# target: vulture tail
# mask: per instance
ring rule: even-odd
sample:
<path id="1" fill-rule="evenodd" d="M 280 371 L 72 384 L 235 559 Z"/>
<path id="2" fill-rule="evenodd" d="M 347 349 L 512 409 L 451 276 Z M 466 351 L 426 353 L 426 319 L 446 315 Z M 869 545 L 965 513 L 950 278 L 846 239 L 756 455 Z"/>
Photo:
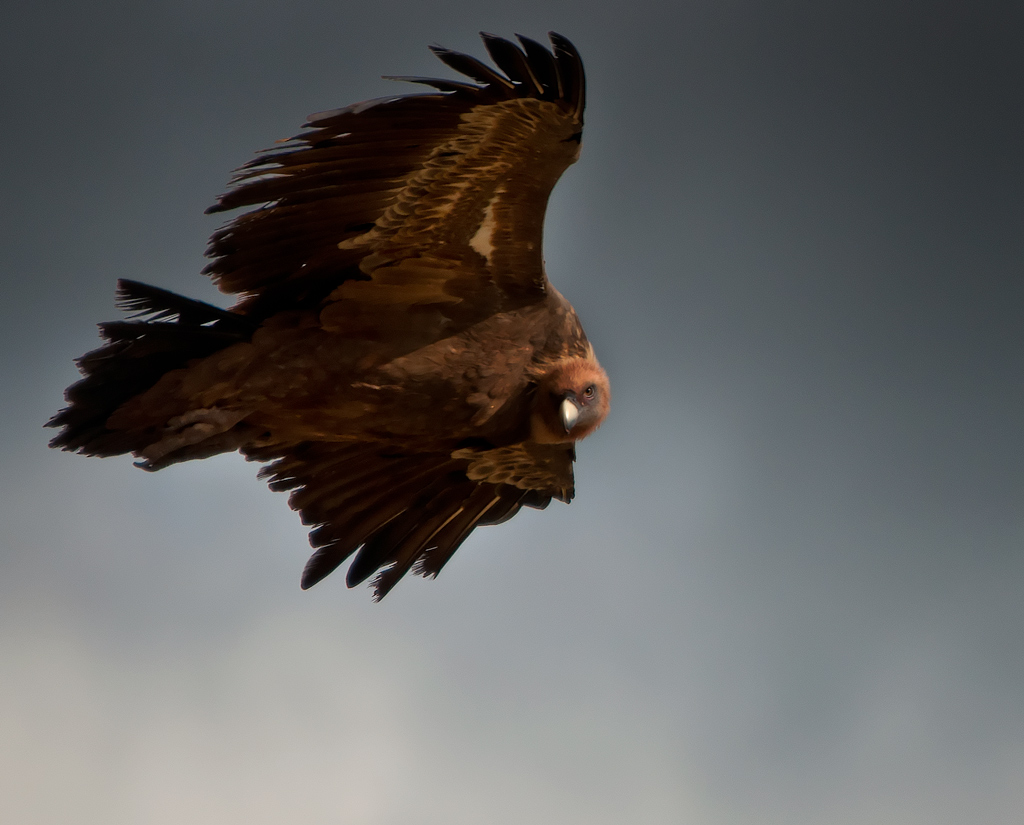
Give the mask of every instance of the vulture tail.
<path id="1" fill-rule="evenodd" d="M 154 386 L 166 373 L 186 366 L 195 359 L 203 358 L 237 342 L 249 340 L 254 330 L 254 323 L 244 316 L 152 286 L 129 280 L 119 280 L 117 291 L 117 305 L 129 315 L 128 320 L 99 324 L 105 345 L 76 360 L 83 378 L 68 388 L 65 395 L 67 405 L 45 425 L 62 430 L 50 441 L 50 446 L 93 456 L 111 456 L 141 451 L 161 438 L 164 421 L 142 429 L 112 430 L 107 428 L 108 419 L 124 404 Z M 148 469 L 156 469 L 174 461 L 211 455 L 238 446 L 218 448 L 212 444 L 193 445 L 190 451 L 146 465 Z"/>

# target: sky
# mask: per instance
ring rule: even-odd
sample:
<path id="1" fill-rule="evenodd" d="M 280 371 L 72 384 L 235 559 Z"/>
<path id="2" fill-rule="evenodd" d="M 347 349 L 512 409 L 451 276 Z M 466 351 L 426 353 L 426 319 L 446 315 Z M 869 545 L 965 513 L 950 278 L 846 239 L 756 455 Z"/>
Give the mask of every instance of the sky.
<path id="1" fill-rule="evenodd" d="M 23 823 L 425 823 L 670 823 L 814 825 L 1016 823 L 1024 818 L 1024 278 L 1024 8 L 1019 3 L 737 2 L 174 2 L 66 4 L 43 1 L 10 8 L 0 29 L 0 280 L 0 424 L 0 820 Z M 548 276 L 575 305 L 614 387 L 611 417 L 579 450 L 576 500 L 475 532 L 436 581 L 407 578 L 380 604 L 334 575 L 306 593 L 297 584 L 309 549 L 300 520 L 237 454 L 142 474 L 128 458 L 88 459 L 47 449 L 44 425 L 77 375 L 72 359 L 97 345 L 96 322 L 115 319 L 114 281 L 129 277 L 227 305 L 200 273 L 206 241 L 221 219 L 203 215 L 239 164 L 299 127 L 307 114 L 398 91 L 382 74 L 452 76 L 425 48 L 432 42 L 483 56 L 478 30 L 543 38 L 553 28 L 577 44 L 589 75 L 583 154 L 555 189 L 545 228 Z"/>

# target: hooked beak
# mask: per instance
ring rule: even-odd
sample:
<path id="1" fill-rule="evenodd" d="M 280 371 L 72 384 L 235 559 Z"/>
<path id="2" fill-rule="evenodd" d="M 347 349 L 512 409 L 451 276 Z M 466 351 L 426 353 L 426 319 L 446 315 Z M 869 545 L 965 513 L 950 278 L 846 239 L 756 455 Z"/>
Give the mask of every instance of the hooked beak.
<path id="1" fill-rule="evenodd" d="M 573 399 L 567 397 L 561 403 L 559 407 L 559 412 L 560 418 L 566 433 L 570 432 L 575 424 L 579 416 L 579 409 Z"/>

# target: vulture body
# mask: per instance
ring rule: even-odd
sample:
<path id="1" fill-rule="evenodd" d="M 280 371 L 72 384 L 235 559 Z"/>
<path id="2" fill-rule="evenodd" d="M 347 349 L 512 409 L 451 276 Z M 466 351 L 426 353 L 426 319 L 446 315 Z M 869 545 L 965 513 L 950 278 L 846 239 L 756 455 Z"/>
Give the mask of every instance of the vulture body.
<path id="1" fill-rule="evenodd" d="M 50 445 L 96 457 L 133 453 L 145 470 L 234 450 L 266 465 L 260 472 L 274 490 L 292 490 L 289 503 L 311 527 L 314 551 L 301 580 L 306 589 L 354 555 L 346 576 L 350 587 L 374 576 L 375 598 L 382 598 L 408 570 L 435 576 L 475 526 L 504 522 L 522 508 L 573 498 L 574 443 L 598 427 L 608 411 L 610 388 L 571 306 L 546 280 L 541 248 L 544 213 L 551 188 L 579 153 L 584 103 L 584 68 L 569 41 L 552 33 L 552 50 L 521 36 L 520 45 L 486 34 L 482 38 L 500 72 L 469 56 L 435 47 L 437 57 L 475 82 L 409 78 L 435 91 L 370 101 L 310 117 L 304 132 L 244 165 L 210 213 L 251 206 L 212 236 L 206 273 L 238 302 L 226 310 L 131 280 L 119 281 L 118 302 L 131 318 L 99 325 L 106 344 L 78 360 L 84 378 L 66 390 L 67 406 L 47 424 L 61 430 Z"/>

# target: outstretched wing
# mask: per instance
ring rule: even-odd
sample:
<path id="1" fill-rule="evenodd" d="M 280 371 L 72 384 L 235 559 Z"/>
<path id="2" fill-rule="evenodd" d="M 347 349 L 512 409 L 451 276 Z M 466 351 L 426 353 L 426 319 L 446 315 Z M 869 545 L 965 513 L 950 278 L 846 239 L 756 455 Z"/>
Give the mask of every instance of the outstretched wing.
<path id="1" fill-rule="evenodd" d="M 438 58 L 476 83 L 401 77 L 436 88 L 435 92 L 374 100 L 310 117 L 306 131 L 250 162 L 235 175 L 234 186 L 209 212 L 261 206 L 236 218 L 213 236 L 207 254 L 214 259 L 205 270 L 224 292 L 242 294 L 241 311 L 263 317 L 294 307 L 320 308 L 330 302 L 347 305 L 323 316 L 324 325 L 341 329 L 364 307 L 396 319 L 411 307 L 431 307 L 445 318 L 473 321 L 497 311 L 539 299 L 546 287 L 541 248 L 543 218 L 549 193 L 564 169 L 578 157 L 584 105 L 584 75 L 579 55 L 568 40 L 552 32 L 552 50 L 520 36 L 521 47 L 493 35 L 481 35 L 500 72 L 467 55 L 435 47 Z"/>
<path id="2" fill-rule="evenodd" d="M 493 449 L 470 447 L 448 452 L 437 449 L 404 449 L 390 445 L 305 442 L 284 450 L 242 449 L 249 460 L 274 460 L 259 472 L 274 491 L 293 490 L 288 504 L 300 513 L 304 523 L 313 527 L 309 541 L 316 551 L 303 570 L 302 588 L 310 588 L 355 554 L 346 576 L 350 588 L 374 575 L 375 599 L 381 599 L 409 569 L 425 576 L 435 576 L 476 526 L 498 524 L 514 516 L 523 506 L 543 509 L 553 497 L 567 502 L 573 495 L 572 465 L 574 457 L 572 445 L 534 445 Z"/>

